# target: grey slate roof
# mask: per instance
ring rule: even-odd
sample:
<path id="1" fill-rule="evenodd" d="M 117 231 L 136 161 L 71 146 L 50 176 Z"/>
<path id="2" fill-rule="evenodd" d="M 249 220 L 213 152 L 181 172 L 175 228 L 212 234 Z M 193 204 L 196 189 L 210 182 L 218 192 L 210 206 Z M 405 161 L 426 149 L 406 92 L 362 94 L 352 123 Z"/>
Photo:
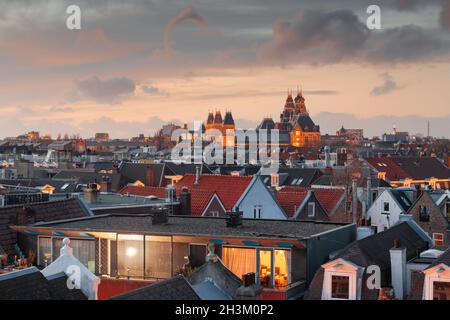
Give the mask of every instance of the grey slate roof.
<path id="1" fill-rule="evenodd" d="M 53 201 L 33 204 L 25 206 L 27 208 L 31 209 L 34 216 L 34 222 L 43 221 L 49 221 L 85 217 L 89 214 L 85 210 L 79 199 L 65 199 L 67 200 Z M 15 206 L 0 207 L 0 245 L 2 245 L 5 251 L 11 255 L 14 251 L 14 246 L 17 242 L 17 232 L 9 227 L 11 225 L 17 224 L 17 220 L 18 214 L 23 210 L 24 205 L 17 205 Z"/>
<path id="2" fill-rule="evenodd" d="M 178 275 L 178 276 L 165 280 L 160 281 L 150 285 L 116 296 L 110 298 L 110 300 L 200 300 L 200 298 L 183 275 Z"/>
<path id="3" fill-rule="evenodd" d="M 194 235 L 213 236 L 278 239 L 300 239 L 312 237 L 318 234 L 328 232 L 337 228 L 349 226 L 349 224 L 313 221 L 287 220 L 243 219 L 243 225 L 237 228 L 232 228 L 226 227 L 226 218 L 185 216 L 168 216 L 168 224 L 152 224 L 150 215 L 116 214 L 109 214 L 77 219 L 36 224 L 35 227 L 42 227 L 65 230 L 83 230 L 113 232 L 134 232 L 148 234 Z"/>
<path id="4" fill-rule="evenodd" d="M 67 277 L 64 273 L 56 275 L 49 279 L 45 278 L 43 274 L 36 268 L 32 267 L 27 269 L 6 274 L 0 275 L 0 300 L 88 300 L 80 290 L 75 289 L 71 290 L 67 288 Z"/>
<path id="5" fill-rule="evenodd" d="M 340 258 L 353 263 L 361 267 L 367 267 L 371 265 L 378 265 L 382 273 L 382 286 L 389 285 L 390 271 L 391 264 L 390 261 L 390 250 L 394 244 L 394 240 L 400 240 L 401 246 L 406 248 L 406 259 L 407 261 L 416 256 L 418 248 L 421 251 L 428 249 L 428 244 L 407 222 L 403 222 L 392 227 L 387 230 L 354 242 L 345 247 L 334 259 Z M 306 295 L 305 299 L 310 300 L 316 300 L 321 298 L 323 284 L 324 268 L 319 268 L 315 275 Z M 361 296 L 361 300 L 376 300 L 378 297 L 378 290 L 370 290 L 363 284 Z M 365 283 L 368 276 L 365 272 L 361 283 Z"/>

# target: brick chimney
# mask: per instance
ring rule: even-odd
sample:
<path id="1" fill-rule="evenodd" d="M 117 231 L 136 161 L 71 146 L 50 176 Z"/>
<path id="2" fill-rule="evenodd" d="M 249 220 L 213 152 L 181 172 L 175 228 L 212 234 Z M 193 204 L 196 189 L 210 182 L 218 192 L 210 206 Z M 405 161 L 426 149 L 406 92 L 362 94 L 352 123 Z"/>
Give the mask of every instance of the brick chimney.
<path id="1" fill-rule="evenodd" d="M 100 191 L 103 192 L 108 192 L 108 193 L 112 192 L 112 184 L 109 177 L 108 176 L 104 176 L 103 175 L 102 180 L 100 183 Z"/>
<path id="2" fill-rule="evenodd" d="M 390 249 L 391 271 L 391 278 L 392 286 L 394 290 L 394 294 L 397 299 L 402 300 L 406 297 L 406 248 L 401 246 L 400 240 L 394 240 L 394 246 Z"/>
<path id="3" fill-rule="evenodd" d="M 196 166 L 196 172 L 194 184 L 197 185 L 200 183 L 200 167 L 198 166 Z"/>
<path id="4" fill-rule="evenodd" d="M 257 284 L 256 283 L 256 276 L 254 272 L 250 272 L 252 273 L 248 273 L 243 276 L 243 285 L 237 289 L 235 299 L 238 300 L 260 300 L 262 291 L 263 291 L 263 287 L 261 285 Z"/>
<path id="5" fill-rule="evenodd" d="M 191 194 L 188 188 L 184 187 L 180 193 L 179 195 L 179 199 L 181 210 L 181 214 L 184 215 L 190 216 L 192 212 L 191 201 Z"/>
<path id="6" fill-rule="evenodd" d="M 83 189 L 83 196 L 85 201 L 89 203 L 96 203 L 98 199 L 98 195 L 97 184 L 95 183 L 89 183 L 87 187 Z"/>

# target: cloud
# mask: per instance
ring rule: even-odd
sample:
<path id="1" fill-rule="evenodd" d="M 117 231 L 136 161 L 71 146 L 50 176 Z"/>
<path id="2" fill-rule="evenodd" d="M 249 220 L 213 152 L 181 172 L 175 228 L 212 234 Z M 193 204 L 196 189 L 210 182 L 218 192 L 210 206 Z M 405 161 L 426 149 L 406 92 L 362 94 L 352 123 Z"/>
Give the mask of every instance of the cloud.
<path id="1" fill-rule="evenodd" d="M 365 59 L 372 62 L 409 62 L 422 60 L 427 58 L 430 59 L 437 57 L 440 51 L 443 47 L 443 43 L 431 34 L 425 32 L 422 28 L 415 26 L 404 26 L 402 27 L 388 29 L 384 32 L 372 34 L 364 51 Z"/>
<path id="2" fill-rule="evenodd" d="M 359 20 L 355 13 L 349 10 L 342 10 L 327 12 L 317 11 L 303 11 L 293 22 L 279 22 L 274 25 L 272 39 L 260 46 L 258 54 L 261 61 L 284 64 L 293 63 L 322 64 L 343 62 L 376 63 L 386 63 L 409 62 L 435 58 L 442 54 L 448 54 L 442 41 L 429 32 L 418 26 L 411 25 L 387 29 L 380 31 L 369 31 L 364 23 Z"/>
<path id="3" fill-rule="evenodd" d="M 164 92 L 159 88 L 155 86 L 150 84 L 151 85 L 139 85 L 138 87 L 138 91 L 146 95 L 157 96 L 164 96 L 168 95 L 168 94 Z"/>
<path id="4" fill-rule="evenodd" d="M 75 100 L 91 100 L 101 104 L 115 104 L 120 102 L 125 98 L 132 96 L 134 94 L 136 87 L 134 81 L 124 77 L 115 78 L 103 80 L 96 76 L 83 80 L 78 80 L 75 82 L 76 88 L 75 97 L 74 95 Z"/>
<path id="5" fill-rule="evenodd" d="M 450 29 L 450 0 L 442 0 L 442 8 L 440 16 L 440 23 L 443 28 L 445 28 Z"/>
<path id="6" fill-rule="evenodd" d="M 359 21 L 357 16 L 353 12 L 346 10 L 341 10 L 327 13 L 320 11 L 304 11 L 292 22 L 277 22 L 273 28 L 273 37 L 271 41 L 263 45 L 259 53 L 262 60 L 281 60 L 285 62 L 290 59 L 294 58 L 299 61 L 315 60 L 318 62 L 324 61 L 333 62 L 337 62 L 354 54 L 354 52 L 363 46 L 368 36 L 368 29 Z"/>
<path id="7" fill-rule="evenodd" d="M 188 20 L 193 22 L 198 26 L 203 28 L 207 28 L 207 24 L 205 21 L 197 12 L 192 6 L 188 6 L 178 13 L 176 17 L 170 20 L 167 24 L 165 28 L 164 35 L 164 42 L 163 55 L 167 57 L 172 54 L 172 34 L 174 29 L 181 23 Z"/>
<path id="8" fill-rule="evenodd" d="M 398 10 L 414 10 L 416 9 L 417 1 L 415 0 L 396 0 L 396 6 Z"/>
<path id="9" fill-rule="evenodd" d="M 374 87 L 372 91 L 371 90 L 371 95 L 376 96 L 385 95 L 397 89 L 398 88 L 397 84 L 394 79 L 390 74 L 386 73 L 382 75 L 384 82 L 382 85 Z"/>

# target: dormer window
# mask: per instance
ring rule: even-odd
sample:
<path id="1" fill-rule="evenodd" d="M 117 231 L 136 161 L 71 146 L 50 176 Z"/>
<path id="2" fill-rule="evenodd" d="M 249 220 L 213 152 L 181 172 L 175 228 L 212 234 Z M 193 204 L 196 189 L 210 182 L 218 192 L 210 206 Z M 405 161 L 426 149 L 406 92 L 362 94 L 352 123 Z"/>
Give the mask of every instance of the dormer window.
<path id="1" fill-rule="evenodd" d="M 331 278 L 332 285 L 331 286 L 331 297 L 334 299 L 349 299 L 349 286 L 350 280 L 349 276 L 341 276 L 333 275 Z"/>
<path id="2" fill-rule="evenodd" d="M 361 281 L 364 269 L 351 262 L 341 259 L 336 259 L 321 266 L 324 270 L 324 274 L 322 292 L 322 300 L 359 300 L 361 297 Z"/>
<path id="3" fill-rule="evenodd" d="M 419 220 L 422 222 L 428 222 L 430 221 L 429 208 L 426 206 L 420 205 L 419 208 Z"/>
<path id="4" fill-rule="evenodd" d="M 313 202 L 309 202 L 308 205 L 308 218 L 314 218 L 316 214 L 315 210 L 316 208 L 315 203 Z"/>

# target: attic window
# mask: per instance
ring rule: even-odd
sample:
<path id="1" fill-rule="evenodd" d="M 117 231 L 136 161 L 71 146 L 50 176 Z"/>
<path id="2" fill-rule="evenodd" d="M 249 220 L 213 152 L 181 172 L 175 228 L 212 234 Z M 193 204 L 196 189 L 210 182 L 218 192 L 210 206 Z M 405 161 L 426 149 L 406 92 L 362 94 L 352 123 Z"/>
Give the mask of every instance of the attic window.
<path id="1" fill-rule="evenodd" d="M 349 299 L 349 284 L 350 280 L 348 276 L 337 276 L 333 275 L 332 278 L 332 286 L 331 297 L 334 299 Z"/>
<path id="2" fill-rule="evenodd" d="M 390 207 L 389 202 L 384 202 L 383 207 L 383 213 L 388 214 L 389 212 Z"/>
<path id="3" fill-rule="evenodd" d="M 419 208 L 419 220 L 422 222 L 428 222 L 430 221 L 429 208 L 426 206 L 420 205 Z"/>

